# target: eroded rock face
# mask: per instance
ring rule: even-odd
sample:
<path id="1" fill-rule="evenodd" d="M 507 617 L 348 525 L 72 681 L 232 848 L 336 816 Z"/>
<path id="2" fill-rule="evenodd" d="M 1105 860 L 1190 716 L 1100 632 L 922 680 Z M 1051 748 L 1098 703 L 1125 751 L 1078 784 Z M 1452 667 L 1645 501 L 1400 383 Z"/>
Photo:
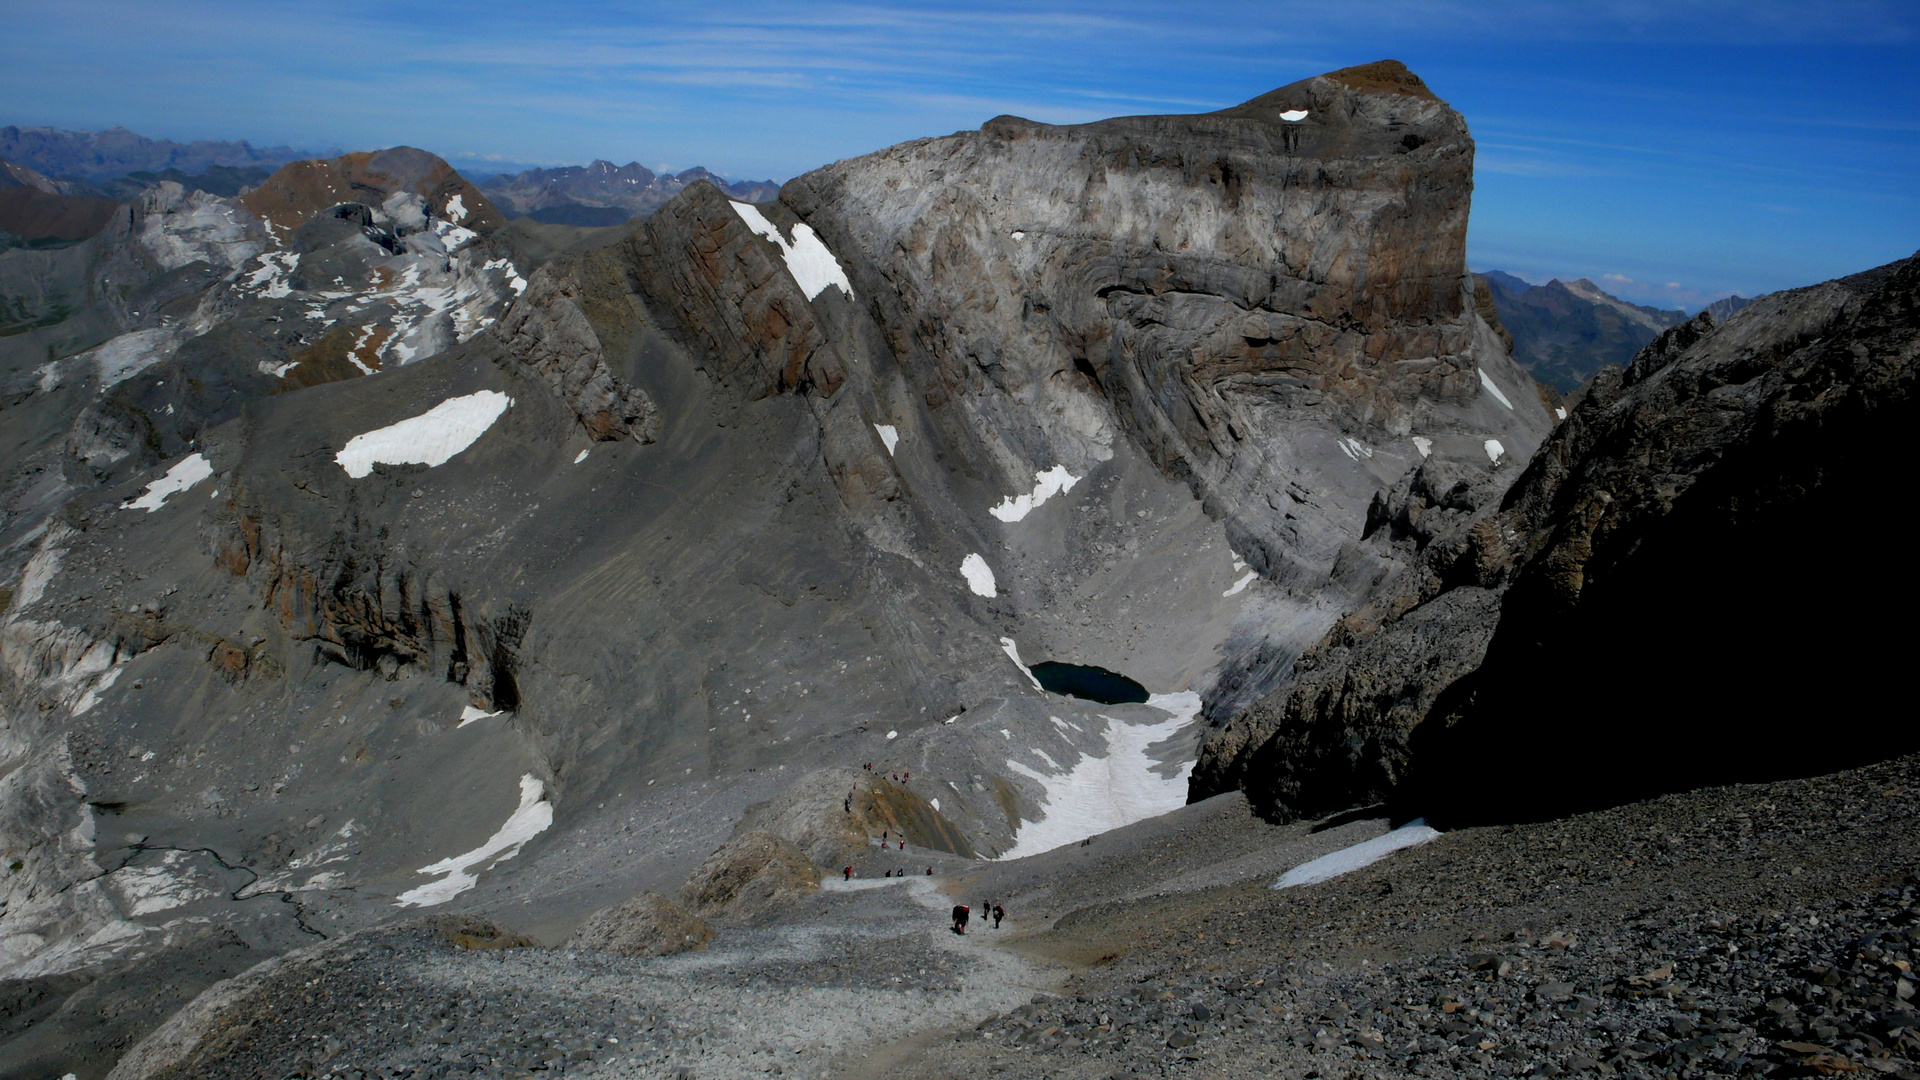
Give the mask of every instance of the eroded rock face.
<path id="1" fill-rule="evenodd" d="M 1910 259 L 1852 277 L 1764 298 L 1721 325 L 1708 313 L 1665 332 L 1625 369 L 1607 368 L 1573 401 L 1571 413 L 1497 506 L 1451 514 L 1424 479 L 1378 506 L 1373 542 L 1418 551 L 1409 574 L 1333 630 L 1298 666 L 1298 678 L 1207 741 L 1194 793 L 1239 786 L 1276 816 L 1312 814 L 1384 798 L 1441 820 L 1467 821 L 1537 816 L 1705 784 L 1819 772 L 1908 751 L 1920 736 L 1883 707 L 1885 680 L 1913 645 L 1906 630 L 1847 633 L 1916 593 L 1914 576 L 1898 569 L 1871 591 L 1783 583 L 1783 573 L 1836 536 L 1869 533 L 1916 418 L 1915 370 L 1920 351 L 1920 260 Z M 1791 734 L 1817 715 L 1819 736 Z"/>
<path id="2" fill-rule="evenodd" d="M 604 348 L 593 325 L 580 306 L 582 286 L 570 266 L 548 266 L 536 271 L 523 298 L 509 310 L 495 330 L 510 358 L 529 369 L 575 413 L 588 436 L 598 442 L 627 437 L 642 443 L 654 441 L 660 425 L 656 407 L 644 391 L 621 380 L 608 366 Z"/>
<path id="3" fill-rule="evenodd" d="M 798 847 L 782 837 L 766 832 L 748 832 L 729 841 L 709 857 L 689 877 L 681 891 L 687 907 L 694 915 L 748 919 L 770 910 L 789 899 L 817 890 L 821 873 Z"/>
<path id="4" fill-rule="evenodd" d="M 973 133 L 916 141 L 792 180 L 781 197 L 838 249 L 864 251 L 857 278 L 909 375 L 939 416 L 1017 457 L 1083 467 L 1106 456 L 1116 422 L 1164 471 L 1184 481 L 1228 527 L 1237 551 L 1274 581 L 1310 588 L 1323 584 L 1351 509 L 1329 504 L 1335 437 L 1359 437 L 1367 454 L 1398 440 L 1397 463 L 1412 458 L 1409 435 L 1432 437 L 1468 426 L 1491 429 L 1524 455 L 1550 425 L 1530 386 L 1477 332 L 1463 255 L 1474 149 L 1463 120 L 1402 67 L 1389 61 L 1305 80 L 1234 108 L 1203 116 L 1133 117 L 1060 128 L 1002 116 Z M 1504 415 L 1465 416 L 1482 399 L 1481 366 L 1516 390 Z M 1302 426 L 1328 431 L 1324 450 L 1303 435 Z"/>
<path id="5" fill-rule="evenodd" d="M 705 921 L 671 900 L 656 893 L 646 892 L 617 905 L 602 910 L 589 917 L 568 939 L 568 947 L 597 950 L 623 956 L 638 957 L 669 955 L 701 948 L 714 937 L 714 932 Z"/>

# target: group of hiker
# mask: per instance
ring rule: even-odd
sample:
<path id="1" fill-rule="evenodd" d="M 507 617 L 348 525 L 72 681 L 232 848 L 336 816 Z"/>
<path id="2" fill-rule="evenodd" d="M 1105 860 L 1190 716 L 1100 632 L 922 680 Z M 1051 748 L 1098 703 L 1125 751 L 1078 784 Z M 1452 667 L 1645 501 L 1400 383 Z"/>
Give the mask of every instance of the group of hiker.
<path id="1" fill-rule="evenodd" d="M 952 912 L 954 934 L 964 935 L 971 916 L 971 908 L 966 905 L 956 905 Z M 993 928 L 997 930 L 1005 916 L 1004 908 L 996 902 L 988 901 L 982 908 L 982 923 L 991 916 Z"/>

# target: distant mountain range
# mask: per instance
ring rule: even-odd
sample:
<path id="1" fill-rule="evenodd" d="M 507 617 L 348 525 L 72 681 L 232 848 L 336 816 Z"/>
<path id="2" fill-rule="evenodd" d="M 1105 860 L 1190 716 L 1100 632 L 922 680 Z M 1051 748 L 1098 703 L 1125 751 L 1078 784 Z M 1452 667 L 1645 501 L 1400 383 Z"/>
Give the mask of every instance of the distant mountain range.
<path id="1" fill-rule="evenodd" d="M 196 141 L 188 143 L 151 139 L 117 126 L 99 132 L 69 131 L 46 127 L 0 127 L 0 158 L 27 166 L 49 177 L 91 181 L 114 180 L 136 172 L 176 170 L 186 174 L 203 173 L 215 167 L 258 167 L 270 171 L 290 161 L 339 155 L 339 150 L 319 152 L 286 146 L 256 147 L 245 141 Z"/>
<path id="2" fill-rule="evenodd" d="M 1663 330 L 1687 320 L 1686 311 L 1633 304 L 1605 292 L 1587 278 L 1564 283 L 1556 278 L 1539 287 L 1507 272 L 1495 270 L 1476 275 L 1486 286 L 1499 319 L 1512 338 L 1513 357 L 1538 380 L 1564 393 L 1577 389 L 1607 364 L 1625 364 Z M 1706 306 L 1719 319 L 1724 319 L 1753 301 L 1735 295 Z"/>
<path id="3" fill-rule="evenodd" d="M 483 181 L 479 186 L 508 216 L 525 216 L 544 223 L 599 227 L 618 224 L 636 217 L 646 217 L 695 181 L 705 180 L 732 197 L 749 202 L 763 202 L 775 199 L 781 185 L 773 180 L 732 182 L 700 166 L 674 174 L 657 174 L 634 161 L 622 167 L 600 159 L 589 165 L 527 170 L 516 175 L 499 175 Z"/>

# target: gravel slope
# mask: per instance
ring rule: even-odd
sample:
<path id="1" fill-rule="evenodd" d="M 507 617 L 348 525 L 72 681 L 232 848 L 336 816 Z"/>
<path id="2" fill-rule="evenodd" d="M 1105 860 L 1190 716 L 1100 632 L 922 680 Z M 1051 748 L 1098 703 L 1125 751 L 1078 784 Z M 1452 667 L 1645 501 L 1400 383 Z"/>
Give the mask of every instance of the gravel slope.
<path id="1" fill-rule="evenodd" d="M 420 925 L 355 934 L 226 984 L 148 1043 L 148 1051 L 174 1038 L 187 1054 L 143 1053 L 114 1076 L 552 1077 L 984 1077 L 1271 1076 L 1792 1076 L 1849 1072 L 1914 1080 L 1920 1041 L 1912 968 L 1920 959 L 1920 757 L 1827 777 L 1699 791 L 1541 824 L 1462 830 L 1329 882 L 1283 891 L 1267 887 L 1281 870 L 1385 831 L 1376 817 L 1273 828 L 1253 818 L 1238 795 L 1219 798 L 1043 856 L 927 877 L 837 883 L 789 907 L 775 924 L 726 927 L 708 950 L 644 961 L 556 949 L 462 950 Z M 1007 903 L 1013 922 L 955 937 L 944 926 L 954 898 Z"/>

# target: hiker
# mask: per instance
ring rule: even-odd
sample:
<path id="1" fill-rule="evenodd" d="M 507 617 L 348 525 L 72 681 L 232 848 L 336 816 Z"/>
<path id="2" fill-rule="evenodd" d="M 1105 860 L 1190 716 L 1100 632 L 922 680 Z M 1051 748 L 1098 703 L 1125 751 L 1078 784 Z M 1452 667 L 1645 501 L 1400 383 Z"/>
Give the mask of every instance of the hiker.
<path id="1" fill-rule="evenodd" d="M 910 781 L 911 774 L 909 770 L 908 772 L 903 772 L 903 780 Z"/>
<path id="2" fill-rule="evenodd" d="M 970 908 L 964 905 L 956 905 L 953 910 L 953 930 L 955 934 L 964 935 L 967 924 L 969 920 Z"/>
<path id="3" fill-rule="evenodd" d="M 926 870 L 926 876 L 932 876 L 933 872 L 931 866 L 928 866 Z"/>
<path id="4" fill-rule="evenodd" d="M 845 867 L 844 874 L 844 880 L 849 881 L 850 883 L 851 873 L 851 866 L 849 865 Z"/>
<path id="5" fill-rule="evenodd" d="M 994 918 L 993 928 L 998 929 L 1002 920 L 1005 915 L 1004 908 L 996 903 L 992 910 L 993 920 Z"/>
<path id="6" fill-rule="evenodd" d="M 905 846 L 904 841 L 900 841 L 898 849 L 903 851 Z"/>

